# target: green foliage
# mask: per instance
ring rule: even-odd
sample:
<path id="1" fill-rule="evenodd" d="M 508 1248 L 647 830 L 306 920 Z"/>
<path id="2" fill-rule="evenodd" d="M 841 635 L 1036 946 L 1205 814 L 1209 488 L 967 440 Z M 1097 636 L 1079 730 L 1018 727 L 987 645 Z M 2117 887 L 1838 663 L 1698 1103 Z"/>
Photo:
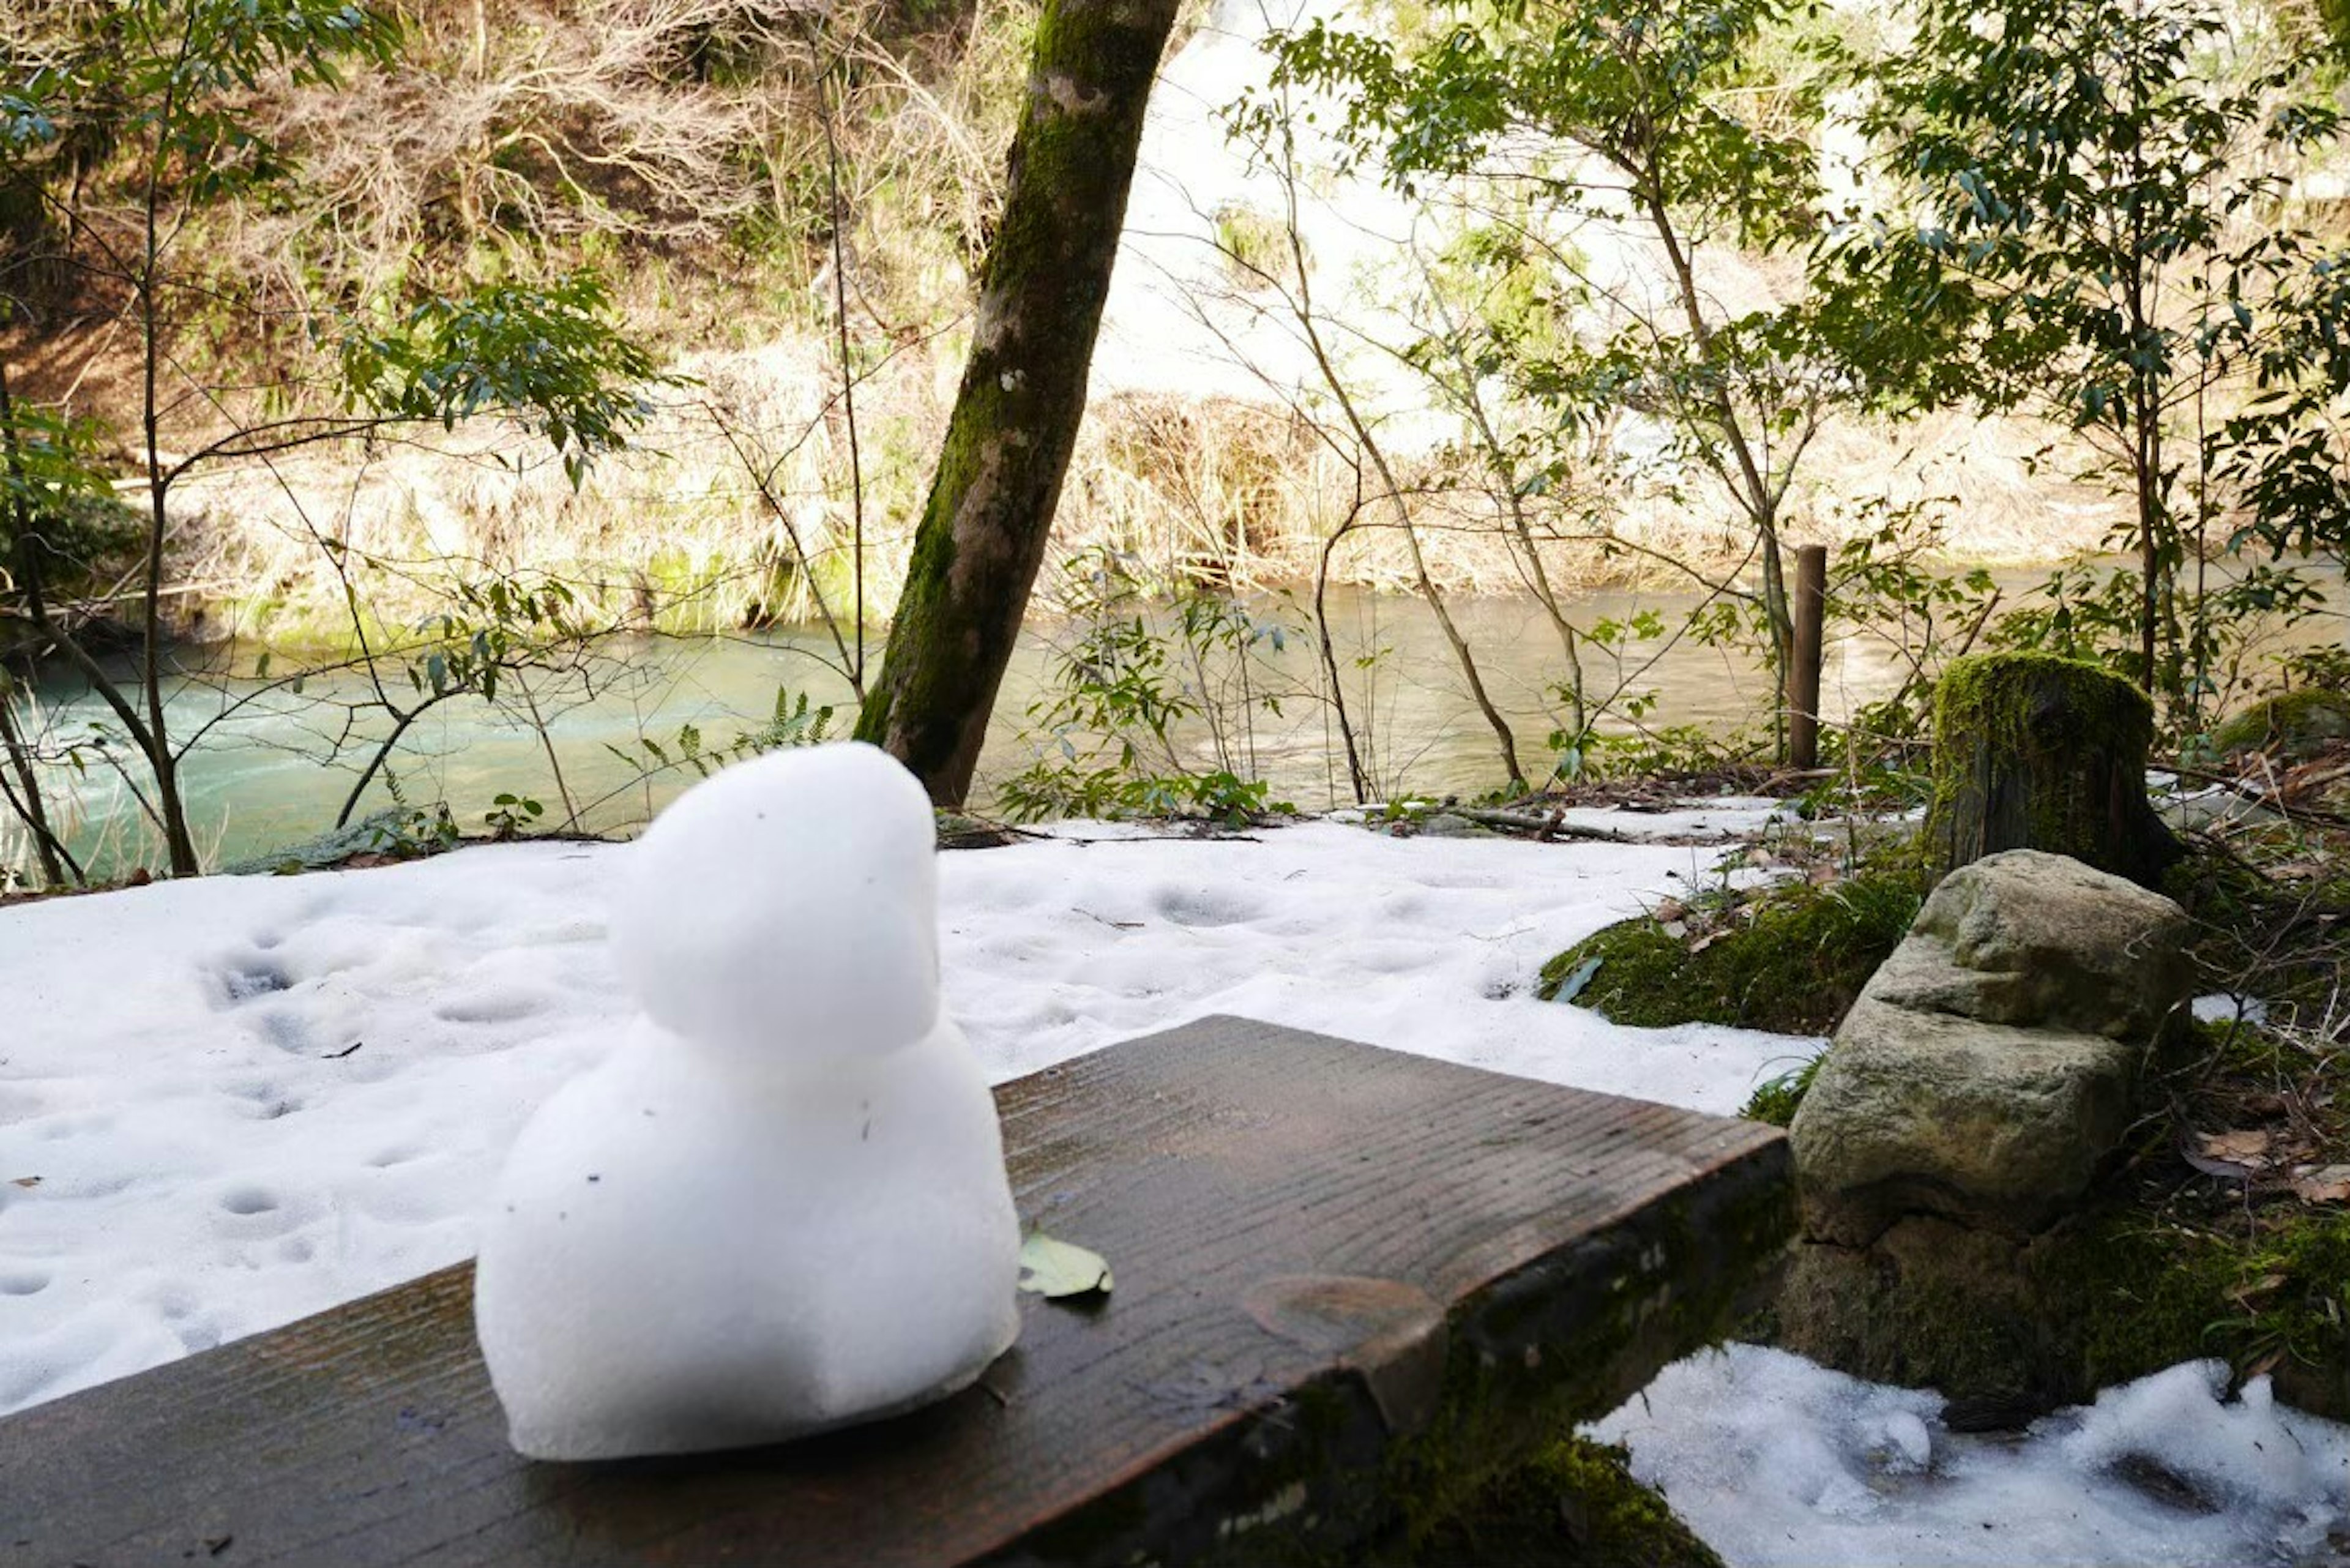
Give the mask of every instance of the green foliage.
<path id="1" fill-rule="evenodd" d="M 2306 399 L 2339 394 L 2350 352 L 2309 358 L 2339 331 L 2334 266 L 2275 215 L 2296 156 L 2335 133 L 2337 115 L 2305 97 L 2300 57 L 2223 80 L 2213 66 L 2231 47 L 2227 16 L 2208 0 L 2004 0 L 1991 12 L 1960 0 L 1924 0 L 1915 41 L 1900 55 L 1859 65 L 1878 95 L 1868 123 L 1908 204 L 1896 214 L 1850 225 L 1824 250 L 1822 272 L 1881 320 L 1898 324 L 1863 369 L 1920 405 L 2032 410 L 2083 436 L 2095 472 L 2132 503 L 2112 542 L 2137 556 L 2137 577 L 2052 583 L 2050 606 L 2017 623 L 2010 640 L 2102 659 L 2183 709 L 2178 727 L 2191 732 L 2223 678 L 2225 625 L 2251 610 L 2295 614 L 2307 591 L 2279 572 L 2230 586 L 2207 600 L 2189 588 L 2184 569 L 2223 505 L 2220 482 L 2234 478 L 2272 539 L 2340 514 L 2337 477 Z M 2205 415 L 2212 399 L 2249 371 L 2276 395 L 2212 432 Z"/>
<path id="2" fill-rule="evenodd" d="M 2209 52 L 2225 43 L 2225 22 L 2217 8 L 2190 2 L 2149 7 L 2126 0 L 2004 0 L 1988 20 L 1981 6 L 1927 0 L 1915 43 L 1898 57 L 1865 64 L 1884 94 L 1870 128 L 1892 142 L 1891 166 L 1913 182 L 1923 220 L 1906 229 L 1889 223 L 1846 235 L 1842 257 L 1887 286 L 1887 304 L 1950 334 L 1940 358 L 1918 366 L 1918 391 L 1932 402 L 1982 398 L 2004 407 L 2032 401 L 2077 427 L 2126 436 L 2159 411 L 2168 386 L 2251 328 L 2251 274 L 2268 255 L 2228 251 L 2230 216 L 2282 188 L 2285 165 L 2245 157 L 2247 140 L 2288 151 L 2332 130 L 2330 118 L 2313 106 L 2278 106 L 2297 78 L 2291 64 L 2224 87 L 2207 74 Z M 2183 318 L 2157 315 L 2153 292 L 2172 280 L 2193 304 Z"/>
<path id="3" fill-rule="evenodd" d="M 344 865 L 359 856 L 383 855 L 400 859 L 421 857 L 455 848 L 462 841 L 462 833 L 445 804 L 420 806 L 401 799 L 394 790 L 394 804 L 302 842 L 217 867 L 224 875 L 292 875 Z"/>
<path id="4" fill-rule="evenodd" d="M 1690 905 L 1677 933 L 1651 915 L 1608 927 L 1552 959 L 1543 969 L 1538 994 L 1551 1000 L 1567 978 L 1591 959 L 1600 961 L 1576 1000 L 1618 1023 L 1652 1028 L 1695 1022 L 1798 1033 L 1824 1033 L 1835 1026 L 1874 971 L 1903 938 L 1922 902 L 1928 881 L 1920 869 L 1890 863 L 1824 886 L 1799 880 L 1775 885 L 1743 901 L 1722 900 L 1712 911 Z M 1713 921 L 1700 932 L 1700 917 Z"/>
<path id="5" fill-rule="evenodd" d="M 405 677 L 414 695 L 437 700 L 469 693 L 494 701 L 503 678 L 536 661 L 544 650 L 581 636 L 574 591 L 568 584 L 553 576 L 524 576 L 501 574 L 484 579 L 464 579 L 451 585 L 451 608 L 424 619 L 416 628 L 420 639 L 406 649 Z M 266 677 L 268 655 L 265 653 L 260 673 Z"/>
<path id="6" fill-rule="evenodd" d="M 2000 594 L 1989 572 L 1981 567 L 1950 571 L 1938 566 L 1949 543 L 1937 509 L 1929 505 L 1899 507 L 1879 502 L 1866 506 L 1865 516 L 1876 526 L 1854 534 L 1836 551 L 1829 565 L 1825 617 L 1827 626 L 1846 625 L 1877 639 L 1893 656 L 1900 680 L 1887 695 L 1857 707 L 1848 725 L 1823 729 L 1822 761 L 1846 767 L 1847 783 L 1898 795 L 1923 788 L 1905 782 L 1918 751 L 1930 740 L 1932 689 L 1950 660 L 1971 650 L 1996 609 Z"/>
<path id="7" fill-rule="evenodd" d="M 1628 705 L 1637 727 L 1624 731 L 1593 729 L 1572 752 L 1576 771 L 1567 772 L 1568 752 L 1562 751 L 1560 777 L 1630 779 L 1702 774 L 1752 755 L 1757 748 L 1752 735 L 1725 735 L 1700 724 L 1679 724 L 1651 728 L 1636 724 L 1646 707 L 1636 701 Z M 1562 733 L 1553 735 L 1554 744 L 1565 738 Z"/>
<path id="8" fill-rule="evenodd" d="M 143 537 L 142 519 L 115 498 L 96 457 L 101 432 L 92 424 L 11 399 L 0 380 L 0 616 L 31 620 L 31 595 L 38 590 L 67 600 L 97 589 L 130 568 Z M 0 656 L 9 652 L 10 637 L 0 633 Z"/>
<path id="9" fill-rule="evenodd" d="M 1407 192 L 1417 178 L 1472 171 L 1503 139 L 1530 130 L 1596 155 L 1631 182 L 1634 202 L 1679 207 L 1700 233 L 1726 234 L 1749 248 L 1765 248 L 1808 231 L 1815 161 L 1802 137 L 1771 134 L 1734 110 L 1730 97 L 1756 35 L 1794 9 L 1778 0 L 1740 0 L 1701 5 L 1678 0 L 1610 0 L 1554 12 L 1506 3 L 1461 6 L 1461 21 L 1421 47 L 1402 52 L 1378 38 L 1315 23 L 1277 44 L 1283 78 L 1347 92 L 1347 130 L 1359 146 L 1375 150 Z M 1547 171 L 1554 196 L 1578 206 L 1621 212 L 1563 168 Z"/>
<path id="10" fill-rule="evenodd" d="M 623 446 L 629 431 L 651 412 L 643 388 L 659 378 L 650 354 L 608 325 L 608 292 L 593 274 L 577 273 L 543 288 L 492 284 L 463 298 L 430 298 L 413 306 L 391 332 L 348 335 L 338 348 L 351 401 L 384 418 L 438 422 L 445 428 L 490 410 L 527 415 L 563 460 L 567 474 L 577 486 L 594 454 Z"/>
<path id="11" fill-rule="evenodd" d="M 1755 1089 L 1738 1114 L 1744 1118 L 1783 1128 L 1790 1127 L 1826 1054 L 1823 1052 L 1804 1063 L 1801 1066 L 1765 1081 Z"/>
<path id="12" fill-rule="evenodd" d="M 2350 549 L 2350 337 L 2341 325 L 2350 318 L 2350 250 L 2335 250 L 2288 273 L 2267 304 L 2275 327 L 2254 348 L 2254 390 L 2218 432 L 2213 443 L 2220 471 L 2240 485 L 2251 515 L 2230 543 L 2257 540 L 2277 552 L 2323 550 L 2338 557 Z M 2342 15 L 2350 21 L 2350 0 L 2342 0 Z"/>
<path id="13" fill-rule="evenodd" d="M 445 803 L 437 803 L 429 808 L 401 804 L 371 815 L 359 824 L 369 849 L 405 858 L 443 852 L 456 846 L 462 836 Z"/>
<path id="14" fill-rule="evenodd" d="M 1229 595 L 1186 587 L 1175 605 L 1172 627 L 1162 629 L 1129 560 L 1110 551 L 1083 553 L 1065 563 L 1059 601 L 1074 623 L 1074 639 L 1055 656 L 1054 687 L 1027 709 L 1049 750 L 997 787 L 998 804 L 1012 822 L 1029 822 L 1054 816 L 1201 816 L 1234 825 L 1295 809 L 1271 797 L 1267 784 L 1241 773 L 1253 758 L 1244 724 L 1256 709 L 1279 713 L 1280 697 L 1251 680 L 1252 659 L 1260 643 L 1278 649 L 1290 633 L 1280 622 L 1261 620 Z M 1195 769 L 1176 729 L 1187 720 L 1209 730 L 1216 765 Z"/>
<path id="15" fill-rule="evenodd" d="M 84 46 L 38 67 L 0 100 L 0 172 L 72 173 L 71 129 L 94 119 L 105 125 L 108 140 L 136 147 L 147 172 L 197 203 L 281 178 L 287 164 L 255 117 L 256 91 L 267 74 L 281 73 L 298 85 L 335 85 L 350 64 L 386 64 L 399 45 L 399 26 L 390 10 L 332 0 L 122 0 L 106 8 Z"/>
<path id="16" fill-rule="evenodd" d="M 541 818 L 545 812 L 544 804 L 535 798 L 517 795 L 509 792 L 500 792 L 494 799 L 492 809 L 484 814 L 484 819 L 493 839 L 503 842 L 517 838 L 526 825 Z"/>
<path id="17" fill-rule="evenodd" d="M 1781 519 L 1804 455 L 1828 413 L 1874 396 L 1840 339 L 1866 317 L 1832 290 L 1733 313 L 1699 278 L 1711 251 L 1779 252 L 1804 243 L 1818 227 L 1817 156 L 1799 123 L 1816 116 L 1811 78 L 1756 79 L 1757 39 L 1782 32 L 1809 7 L 1770 0 L 1601 0 L 1592 5 L 1542 9 L 1504 1 L 1460 6 L 1457 24 L 1406 47 L 1319 22 L 1276 42 L 1275 84 L 1301 83 L 1345 99 L 1345 133 L 1357 156 L 1376 158 L 1407 195 L 1427 182 L 1492 175 L 1527 203 L 1500 226 L 1518 232 L 1482 258 L 1504 295 L 1523 286 L 1530 248 L 1561 281 L 1540 290 L 1553 317 L 1568 317 L 1582 298 L 1602 299 L 1615 327 L 1603 336 L 1511 325 L 1474 334 L 1461 358 L 1540 410 L 1557 450 L 1601 434 L 1627 410 L 1647 416 L 1669 440 L 1662 461 L 1617 476 L 1678 502 L 1680 475 L 1709 484 L 1754 537 L 1759 584 L 1718 589 L 1751 607 L 1771 670 L 1783 671 L 1793 647 L 1793 618 L 1782 561 Z M 1555 235 L 1587 222 L 1618 229 L 1627 223 L 1653 244 L 1669 275 L 1666 292 L 1653 304 L 1585 269 Z M 1513 466 L 1549 482 L 1558 464 L 1519 460 Z"/>
<path id="18" fill-rule="evenodd" d="M 1611 697 L 1596 704 L 1590 699 L 1585 668 L 1550 690 L 1554 700 L 1567 708 L 1572 722 L 1550 732 L 1545 742 L 1555 754 L 1551 776 L 1566 781 L 1671 771 L 1673 760 L 1692 761 L 1700 752 L 1709 756 L 1719 749 L 1713 738 L 1687 725 L 1653 732 L 1642 722 L 1659 700 L 1655 689 L 1635 690 L 1624 674 L 1625 661 L 1638 649 L 1663 642 L 1668 628 L 1660 613 L 1644 607 L 1621 618 L 1601 617 L 1580 633 L 1579 660 L 1586 667 L 1603 658 L 1612 664 L 1618 677 Z M 1611 716 L 1630 728 L 1601 728 L 1602 722 Z M 1704 763 L 1684 771 L 1700 771 Z"/>
<path id="19" fill-rule="evenodd" d="M 2339 1380 L 2350 1367 L 2350 1211 L 2299 1206 L 2266 1209 L 2246 1235 L 2234 1227 L 2181 1220 L 2128 1207 L 2112 1207 L 2086 1218 L 2053 1251 L 2043 1271 L 2054 1284 L 2068 1285 L 2080 1303 L 2082 1386 L 2107 1386 L 2196 1356 L 2223 1356 L 2239 1375 L 2279 1366 L 2316 1369 Z M 2331 1390 L 2337 1417 L 2343 1395 Z"/>
<path id="20" fill-rule="evenodd" d="M 390 11 L 333 0 L 129 0 L 59 15 L 32 71 L 0 106 L 0 190 L 36 202 L 31 223 L 11 225 L 8 249 L 30 234 L 88 291 L 122 298 L 140 357 L 135 436 L 117 436 L 11 398 L 0 360 L 0 504 L 9 605 L 22 605 L 44 649 L 60 650 L 93 685 L 144 766 L 144 783 L 122 774 L 160 830 L 175 875 L 201 869 L 178 774 L 188 752 L 244 707 L 224 698 L 218 713 L 175 736 L 164 691 L 162 576 L 172 488 L 192 473 L 226 462 L 258 462 L 323 442 L 373 436 L 390 426 L 502 412 L 525 418 L 546 437 L 576 484 L 592 455 L 616 447 L 646 414 L 651 358 L 611 327 L 603 286 L 584 273 L 536 288 L 494 283 L 461 298 L 423 298 L 397 314 L 390 299 L 352 298 L 338 306 L 390 327 L 369 333 L 261 302 L 252 278 L 215 276 L 195 241 L 204 214 L 230 199 L 267 206 L 290 192 L 296 168 L 273 95 L 289 88 L 338 88 L 347 67 L 389 65 L 402 36 Z M 340 580 L 388 733 L 343 807 L 344 823 L 418 713 L 461 692 L 495 701 L 502 676 L 543 665 L 580 634 L 562 586 L 500 577 L 385 652 L 405 665 L 409 701 L 385 677 L 348 571 L 345 542 L 322 536 L 318 544 Z M 140 661 L 128 681 L 85 648 L 77 614 L 56 602 L 97 564 L 72 555 L 85 542 L 117 548 L 105 533 L 58 525 L 104 516 L 107 448 L 140 452 L 151 504 L 115 592 L 140 608 Z M 272 369 L 257 385 L 222 374 L 190 323 L 213 337 L 242 336 L 241 352 L 267 363 L 266 343 L 336 343 L 344 385 L 330 401 L 303 377 Z M 208 410 L 191 452 L 163 455 L 185 408 Z M 124 200 L 108 223 L 90 223 L 85 197 Z M 13 328 L 31 296 L 9 291 L 0 327 Z M 12 739 L 10 762 L 24 779 L 33 759 Z M 356 726 L 324 725 L 338 753 Z M 301 695 L 299 672 L 270 688 Z"/>
<path id="21" fill-rule="evenodd" d="M 639 736 L 636 751 L 608 743 L 607 751 L 646 779 L 674 771 L 688 771 L 703 779 L 729 763 L 782 748 L 820 744 L 829 737 L 837 710 L 830 705 L 811 708 L 808 694 L 778 685 L 769 719 L 757 728 L 738 733 L 730 742 L 713 745 L 696 724 L 687 722 L 667 744 L 650 735 Z"/>
<path id="22" fill-rule="evenodd" d="M 2308 571 L 2253 563 L 2221 573 L 2215 585 L 2199 589 L 2181 573 L 2160 597 L 2174 634 L 2158 646 L 2153 690 L 2162 700 L 2158 715 L 2166 733 L 2183 745 L 2195 746 L 2218 709 L 2240 700 L 2267 678 L 2263 649 L 2277 633 L 2324 613 L 2324 580 Z M 1993 622 L 1985 641 L 1992 648 L 2043 653 L 2095 664 L 2136 680 L 2145 667 L 2141 646 L 2145 578 L 2140 569 L 2080 563 L 2054 569 L 2025 602 Z"/>

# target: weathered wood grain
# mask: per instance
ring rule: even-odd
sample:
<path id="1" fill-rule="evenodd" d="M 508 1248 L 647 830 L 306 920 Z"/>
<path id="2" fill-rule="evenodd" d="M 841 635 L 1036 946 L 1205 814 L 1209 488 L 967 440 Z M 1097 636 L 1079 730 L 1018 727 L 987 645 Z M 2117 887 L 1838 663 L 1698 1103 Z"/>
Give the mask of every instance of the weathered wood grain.
<path id="1" fill-rule="evenodd" d="M 1117 1293 L 1093 1312 L 1025 1299 L 1023 1337 L 974 1389 L 929 1411 L 820 1439 L 725 1455 L 587 1466 L 535 1465 L 512 1455 L 470 1331 L 470 1268 L 453 1268 L 305 1321 L 0 1420 L 0 1563 L 590 1564 L 767 1563 L 875 1567 L 973 1562 L 1190 1562 L 1304 1543 L 1341 1547 L 1390 1523 L 1411 1492 L 1508 1455 L 1567 1417 L 1596 1414 L 1720 1326 L 1752 1265 L 1793 1223 L 1784 1144 L 1773 1129 L 1474 1071 L 1242 1019 L 1211 1018 L 1044 1071 L 997 1091 L 1022 1215 L 1110 1259 Z"/>

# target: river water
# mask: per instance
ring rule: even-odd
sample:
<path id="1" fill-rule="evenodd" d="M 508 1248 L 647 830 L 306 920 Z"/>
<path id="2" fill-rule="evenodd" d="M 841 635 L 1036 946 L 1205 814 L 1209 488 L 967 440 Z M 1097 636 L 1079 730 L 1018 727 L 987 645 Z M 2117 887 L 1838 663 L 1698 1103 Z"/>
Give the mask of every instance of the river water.
<path id="1" fill-rule="evenodd" d="M 462 829 L 481 832 L 501 793 L 541 802 L 538 826 L 619 833 L 639 823 L 697 775 L 660 764 L 654 745 L 675 758 L 681 728 L 694 725 L 710 751 L 758 726 L 774 711 L 778 689 L 837 709 L 831 732 L 845 733 L 855 719 L 850 691 L 821 632 L 800 628 L 768 634 L 615 640 L 600 647 L 589 681 L 543 677 L 504 689 L 495 704 L 467 696 L 442 704 L 404 736 L 390 769 L 400 800 L 419 805 L 445 801 Z M 311 838 L 332 825 L 383 718 L 350 711 L 365 695 L 355 676 L 322 675 L 273 691 L 215 651 L 175 691 L 172 723 L 182 738 L 210 724 L 184 764 L 184 785 L 199 841 L 213 864 L 231 864 Z M 1488 790 L 1503 778 L 1497 750 L 1427 605 L 1414 599 L 1334 588 L 1327 608 L 1348 708 L 1378 796 Z M 1304 809 L 1353 799 L 1306 607 L 1269 597 L 1252 604 L 1258 628 L 1241 688 L 1239 665 L 1228 658 L 1194 667 L 1177 648 L 1163 679 L 1211 711 L 1185 720 L 1173 732 L 1185 768 L 1207 773 L 1224 760 Z M 1770 687 L 1750 654 L 1672 639 L 1694 596 L 1614 591 L 1578 597 L 1572 613 L 1579 625 L 1655 610 L 1669 635 L 1633 646 L 1623 661 L 1586 651 L 1586 691 L 1655 693 L 1645 725 L 1694 724 L 1721 735 L 1767 723 Z M 1559 722 L 1560 642 L 1540 607 L 1527 597 L 1463 597 L 1451 606 L 1494 701 L 1516 732 L 1520 764 L 1538 779 L 1558 762 L 1546 739 Z M 1071 628 L 1043 623 L 1024 633 L 993 717 L 974 803 L 986 807 L 1003 780 L 1061 749 L 1029 710 L 1047 697 Z M 52 786 L 72 795 L 73 842 L 109 869 L 155 861 L 153 842 L 120 781 L 96 767 Z M 1891 690 L 1902 666 L 1882 639 L 1833 632 L 1824 659 L 1823 708 L 1832 721 Z M 42 718 L 53 735 L 80 732 L 107 715 L 91 693 L 59 672 L 37 689 Z M 2041 575 L 2023 571 L 2005 578 L 2006 604 L 2018 603 Z M 390 787 L 380 779 L 363 795 L 360 815 L 394 804 Z M 2328 617 L 2320 634 L 2339 636 L 2339 617 Z"/>

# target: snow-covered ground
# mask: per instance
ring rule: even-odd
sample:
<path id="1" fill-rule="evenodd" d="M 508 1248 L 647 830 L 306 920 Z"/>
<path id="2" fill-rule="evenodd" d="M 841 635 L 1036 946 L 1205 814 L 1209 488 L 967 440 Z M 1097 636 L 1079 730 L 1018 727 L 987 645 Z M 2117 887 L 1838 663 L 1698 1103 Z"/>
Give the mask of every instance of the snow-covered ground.
<path id="1" fill-rule="evenodd" d="M 542 844 L 476 849 L 405 867 L 282 878 L 215 878 L 0 909 L 0 1412 L 45 1400 L 319 1310 L 469 1254 L 488 1182 L 519 1122 L 553 1087 L 613 1046 L 629 1008 L 605 951 L 606 899 L 630 847 Z M 1210 842 L 1080 825 L 1043 841 L 942 857 L 942 953 L 948 1001 L 996 1080 L 1212 1011 L 1253 1015 L 1507 1072 L 1726 1113 L 1816 1043 L 1717 1028 L 1629 1031 L 1529 993 L 1541 961 L 1605 923 L 1719 875 L 1705 846 L 1413 838 L 1324 822 Z M 1738 1350 L 1682 1364 L 1604 1427 L 1732 1563 L 2256 1563 L 2305 1556 L 2350 1521 L 2350 1430 L 2213 1395 L 2201 1371 L 2184 1368 L 2055 1418 L 2012 1444 L 1954 1437 L 1938 1426 L 1932 1396 L 1868 1387 L 1770 1352 Z M 1689 815 L 1618 816 L 1607 825 L 1675 837 L 1756 826 L 1766 806 L 1730 801 Z M 2189 1484 L 2150 1490 L 2131 1482 L 2126 1455 Z"/>

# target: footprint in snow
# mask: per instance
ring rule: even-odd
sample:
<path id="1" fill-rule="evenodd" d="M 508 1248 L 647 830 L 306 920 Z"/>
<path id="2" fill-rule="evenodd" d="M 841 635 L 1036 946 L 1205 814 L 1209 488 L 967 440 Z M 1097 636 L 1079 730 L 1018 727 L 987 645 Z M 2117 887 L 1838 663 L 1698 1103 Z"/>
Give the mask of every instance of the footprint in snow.
<path id="1" fill-rule="evenodd" d="M 218 960 L 212 967 L 212 979 L 220 1007 L 234 1008 L 290 989 L 294 981 L 282 964 L 259 950 Z"/>
<path id="2" fill-rule="evenodd" d="M 545 1011 L 542 1000 L 520 992 L 486 992 L 444 1003 L 434 1009 L 434 1016 L 443 1022 L 463 1024 L 494 1024 L 517 1022 Z"/>
<path id="3" fill-rule="evenodd" d="M 1160 890 L 1153 901 L 1154 908 L 1167 920 L 1188 927 L 1211 928 L 1237 924 L 1258 919 L 1263 912 L 1260 903 L 1225 892 L 1177 888 Z"/>
<path id="4" fill-rule="evenodd" d="M 217 1199 L 213 1224 L 214 1231 L 224 1238 L 241 1241 L 259 1241 L 281 1236 L 301 1225 L 306 1216 L 266 1186 L 248 1184 L 229 1189 Z"/>
<path id="5" fill-rule="evenodd" d="M 240 1112 L 255 1119 L 273 1120 L 301 1110 L 306 1104 L 300 1096 L 286 1091 L 274 1081 L 265 1079 L 232 1082 L 222 1086 L 222 1093 L 251 1108 Z"/>

